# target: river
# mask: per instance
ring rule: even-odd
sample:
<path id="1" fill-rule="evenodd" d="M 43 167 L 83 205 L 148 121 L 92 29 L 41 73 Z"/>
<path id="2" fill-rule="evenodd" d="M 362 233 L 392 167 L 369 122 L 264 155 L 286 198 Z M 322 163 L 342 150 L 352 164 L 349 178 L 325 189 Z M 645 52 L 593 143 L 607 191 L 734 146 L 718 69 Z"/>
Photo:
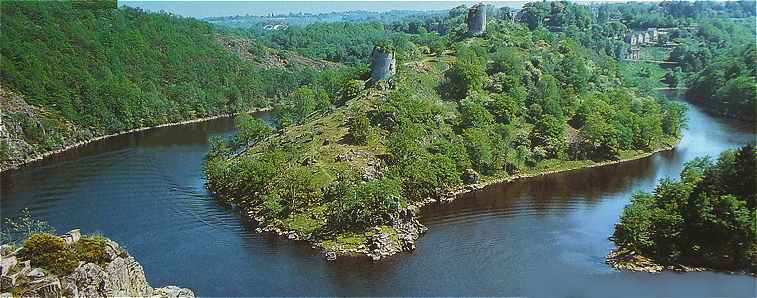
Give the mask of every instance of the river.
<path id="1" fill-rule="evenodd" d="M 4 176 L 1 190 L 2 218 L 15 217 L 22 208 L 29 208 L 35 217 L 46 220 L 61 232 L 80 227 L 84 233 L 102 233 L 126 247 L 143 265 L 149 281 L 155 286 L 174 284 L 194 289 L 200 296 L 347 296 L 370 295 L 454 296 L 625 297 L 654 296 L 685 297 L 711 296 L 752 297 L 757 296 L 757 279 L 748 276 L 706 272 L 649 274 L 615 271 L 603 262 L 613 245 L 608 239 L 623 208 L 635 191 L 652 189 L 659 178 L 677 176 L 684 162 L 700 155 L 712 155 L 755 139 L 754 125 L 716 119 L 691 106 L 688 113 L 689 127 L 677 149 L 640 160 L 606 167 L 581 170 L 490 187 L 448 204 L 424 209 L 422 221 L 430 230 L 418 240 L 416 251 L 376 263 L 362 259 L 343 258 L 331 263 L 306 244 L 254 233 L 254 224 L 240 217 L 238 213 L 217 203 L 209 196 L 201 170 L 208 137 L 233 135 L 233 120 L 227 119 L 162 128 L 120 136 L 97 142 Z"/>

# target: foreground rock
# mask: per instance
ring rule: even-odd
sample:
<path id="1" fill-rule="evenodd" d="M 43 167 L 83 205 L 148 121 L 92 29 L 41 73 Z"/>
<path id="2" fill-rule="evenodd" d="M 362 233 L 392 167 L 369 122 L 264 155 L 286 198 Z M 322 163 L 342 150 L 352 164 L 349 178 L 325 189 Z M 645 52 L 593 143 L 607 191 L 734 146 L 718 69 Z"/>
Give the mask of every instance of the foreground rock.
<path id="1" fill-rule="evenodd" d="M 114 241 L 106 239 L 105 254 L 108 260 L 104 266 L 93 263 L 80 262 L 73 272 L 64 276 L 57 276 L 44 268 L 32 268 L 30 260 L 22 260 L 19 252 L 23 247 L 15 248 L 9 245 L 4 245 L 0 251 L 2 259 L 2 297 L 145 297 L 194 297 L 194 293 L 189 289 L 170 286 L 159 288 L 154 288 L 150 286 L 146 279 L 143 268 L 139 263 Z M 61 237 L 66 240 L 66 245 L 72 245 L 81 238 L 79 231 L 74 230 Z"/>

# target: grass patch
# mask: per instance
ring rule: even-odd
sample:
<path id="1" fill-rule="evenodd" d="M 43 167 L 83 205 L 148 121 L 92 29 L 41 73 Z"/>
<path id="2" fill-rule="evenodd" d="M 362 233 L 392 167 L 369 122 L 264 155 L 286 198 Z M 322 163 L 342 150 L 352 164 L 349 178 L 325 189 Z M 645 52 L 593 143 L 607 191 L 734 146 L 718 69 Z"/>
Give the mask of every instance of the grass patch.
<path id="1" fill-rule="evenodd" d="M 367 241 L 366 234 L 362 233 L 348 232 L 346 233 L 338 234 L 335 239 L 323 240 L 323 245 L 324 249 L 329 250 L 357 250 L 364 246 Z"/>
<path id="2" fill-rule="evenodd" d="M 319 206 L 307 209 L 307 211 L 303 213 L 290 215 L 285 221 L 284 223 L 288 230 L 293 230 L 304 235 L 310 234 L 324 227 L 325 223 L 324 213 L 326 208 L 325 206 Z"/>

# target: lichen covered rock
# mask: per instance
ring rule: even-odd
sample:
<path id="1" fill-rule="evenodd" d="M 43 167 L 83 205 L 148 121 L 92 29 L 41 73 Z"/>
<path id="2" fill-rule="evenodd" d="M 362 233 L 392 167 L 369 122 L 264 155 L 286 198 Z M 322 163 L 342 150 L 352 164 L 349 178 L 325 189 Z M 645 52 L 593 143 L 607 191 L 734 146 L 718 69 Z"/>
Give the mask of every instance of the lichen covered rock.
<path id="1" fill-rule="evenodd" d="M 189 289 L 172 286 L 154 289 L 147 282 L 143 268 L 139 263 L 114 241 L 107 239 L 103 254 L 107 257 L 107 262 L 99 264 L 81 261 L 71 273 L 64 276 L 57 276 L 44 268 L 31 268 L 29 260 L 19 260 L 18 249 L 7 246 L 0 250 L 2 259 L 2 289 L 3 295 L 12 293 L 16 296 L 33 297 L 194 297 L 194 293 Z M 62 236 L 67 245 L 73 245 L 83 238 L 77 229 Z"/>

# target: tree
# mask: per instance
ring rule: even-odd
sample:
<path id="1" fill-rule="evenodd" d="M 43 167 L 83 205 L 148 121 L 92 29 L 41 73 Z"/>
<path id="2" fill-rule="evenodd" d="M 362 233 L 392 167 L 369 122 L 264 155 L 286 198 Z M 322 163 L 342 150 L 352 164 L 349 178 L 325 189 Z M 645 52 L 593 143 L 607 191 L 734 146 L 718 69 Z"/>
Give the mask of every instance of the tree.
<path id="1" fill-rule="evenodd" d="M 521 115 L 524 103 L 513 97 L 509 95 L 505 95 L 495 94 L 490 102 L 488 102 L 487 107 L 498 123 L 506 123 L 504 124 L 512 123 L 515 119 Z"/>
<path id="2" fill-rule="evenodd" d="M 506 47 L 497 50 L 493 57 L 493 61 L 491 69 L 491 72 L 495 73 L 502 72 L 517 79 L 521 78 L 525 73 L 524 63 L 522 55 L 516 48 L 510 47 Z"/>
<path id="3" fill-rule="evenodd" d="M 546 2 L 529 2 L 524 5 L 521 11 L 521 20 L 525 22 L 531 30 L 532 30 L 539 26 L 542 26 L 545 19 L 549 13 L 549 9 Z"/>
<path id="4" fill-rule="evenodd" d="M 486 78 L 485 65 L 485 61 L 480 57 L 471 49 L 463 46 L 458 52 L 456 61 L 450 69 L 445 72 L 445 82 L 444 90 L 447 96 L 454 99 L 459 99 L 463 98 L 473 91 L 480 90 L 483 86 Z"/>
<path id="5" fill-rule="evenodd" d="M 287 126 L 300 123 L 309 115 L 319 109 L 327 108 L 330 101 L 326 94 L 313 89 L 309 86 L 300 86 L 290 95 L 284 98 L 274 105 L 273 114 L 275 120 L 279 126 Z"/>
<path id="6" fill-rule="evenodd" d="M 565 125 L 562 121 L 550 114 L 543 114 L 537 121 L 531 134 L 531 141 L 534 147 L 543 149 L 545 158 L 549 158 L 556 157 L 563 152 L 565 145 Z"/>
<path id="7" fill-rule="evenodd" d="M 258 142 L 268 136 L 273 132 L 272 128 L 265 121 L 247 114 L 238 114 L 235 119 L 236 125 L 238 132 L 236 138 L 238 143 L 244 145 Z"/>
<path id="8" fill-rule="evenodd" d="M 748 201 L 754 199 L 754 189 L 749 190 L 744 195 L 742 187 L 754 187 L 755 169 L 757 158 L 752 145 L 741 147 L 738 151 L 730 150 L 722 153 L 715 164 L 708 158 L 698 158 L 686 164 L 682 172 L 680 182 L 664 178 L 655 189 L 654 195 L 639 192 L 625 209 L 613 236 L 618 244 L 650 258 L 662 264 L 680 264 L 732 270 L 754 270 L 756 265 L 753 261 L 757 256 L 757 228 L 754 224 L 757 208 Z"/>
<path id="9" fill-rule="evenodd" d="M 470 160 L 478 172 L 486 174 L 490 174 L 502 168 L 499 156 L 499 154 L 506 152 L 497 152 L 496 143 L 499 142 L 499 136 L 484 128 L 475 127 L 464 129 L 462 134 L 465 141 Z"/>
<path id="10" fill-rule="evenodd" d="M 461 126 L 464 127 L 488 127 L 494 123 L 494 118 L 490 112 L 486 109 L 482 102 L 484 100 L 475 96 L 470 96 L 460 102 Z"/>
<path id="11" fill-rule="evenodd" d="M 621 150 L 616 130 L 612 124 L 607 122 L 602 116 L 597 113 L 593 113 L 588 116 L 580 132 L 580 136 L 583 141 L 581 148 L 582 152 L 580 154 L 584 157 L 595 159 L 617 159 Z"/>

